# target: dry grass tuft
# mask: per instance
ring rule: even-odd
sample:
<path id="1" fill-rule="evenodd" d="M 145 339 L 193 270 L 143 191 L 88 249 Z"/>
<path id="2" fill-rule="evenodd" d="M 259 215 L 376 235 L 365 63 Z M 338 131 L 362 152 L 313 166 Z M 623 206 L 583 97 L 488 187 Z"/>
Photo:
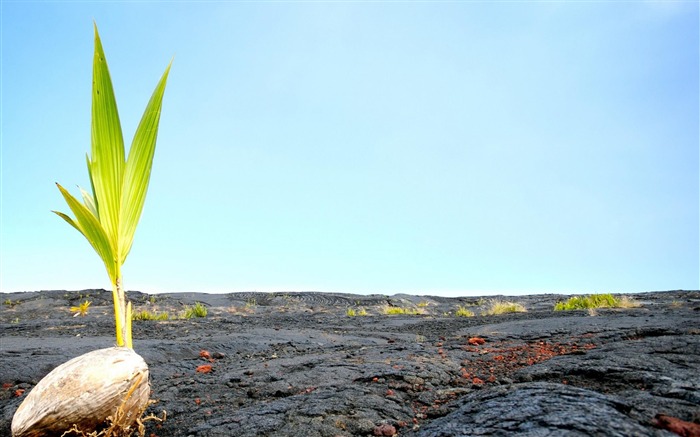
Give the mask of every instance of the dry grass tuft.
<path id="1" fill-rule="evenodd" d="M 475 316 L 474 312 L 468 309 L 464 306 L 460 305 L 455 312 L 455 316 L 458 317 L 471 317 Z"/>
<path id="2" fill-rule="evenodd" d="M 510 313 L 527 312 L 527 310 L 522 304 L 508 301 L 492 300 L 489 306 L 486 310 L 482 312 L 482 315 L 498 315 L 506 313 Z"/>

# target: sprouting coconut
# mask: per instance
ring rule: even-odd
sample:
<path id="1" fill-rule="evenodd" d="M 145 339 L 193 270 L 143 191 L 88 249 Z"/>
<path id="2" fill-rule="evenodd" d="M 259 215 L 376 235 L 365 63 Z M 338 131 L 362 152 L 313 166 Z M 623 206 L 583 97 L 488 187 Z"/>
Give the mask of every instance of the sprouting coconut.
<path id="1" fill-rule="evenodd" d="M 86 160 L 93 194 L 81 189 L 82 203 L 61 186 L 56 184 L 76 219 L 59 212 L 53 211 L 83 234 L 105 264 L 112 285 L 116 334 L 116 346 L 87 353 L 60 365 L 39 382 L 27 396 L 14 415 L 11 428 L 13 437 L 25 437 L 51 435 L 59 436 L 72 429 L 85 435 L 108 425 L 106 435 L 130 435 L 147 406 L 150 393 L 148 368 L 144 360 L 133 350 L 131 330 L 131 304 L 127 301 L 122 283 L 121 268 L 131 248 L 136 227 L 143 208 L 152 166 L 162 102 L 170 65 L 166 69 L 150 99 L 135 134 L 126 160 L 121 128 L 110 76 L 96 25 L 93 67 L 91 156 Z"/>
<path id="2" fill-rule="evenodd" d="M 121 347 L 114 347 L 90 352 L 73 359 L 57 367 L 39 382 L 27 396 L 14 415 L 12 423 L 12 436 L 17 437 L 37 437 L 49 435 L 60 435 L 74 426 L 83 433 L 94 432 L 105 426 L 112 426 L 116 433 L 131 434 L 137 427 L 136 421 L 140 418 L 148 405 L 150 392 L 148 367 L 142 357 L 129 348 Z"/>

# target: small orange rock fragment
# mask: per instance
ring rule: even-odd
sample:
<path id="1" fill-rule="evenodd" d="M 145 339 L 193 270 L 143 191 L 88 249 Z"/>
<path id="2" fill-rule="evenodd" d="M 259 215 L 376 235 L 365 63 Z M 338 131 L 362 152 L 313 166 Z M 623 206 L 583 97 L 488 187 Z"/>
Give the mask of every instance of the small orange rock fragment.
<path id="1" fill-rule="evenodd" d="M 197 373 L 210 373 L 212 370 L 212 365 L 210 364 L 205 364 L 197 367 L 196 370 Z"/>

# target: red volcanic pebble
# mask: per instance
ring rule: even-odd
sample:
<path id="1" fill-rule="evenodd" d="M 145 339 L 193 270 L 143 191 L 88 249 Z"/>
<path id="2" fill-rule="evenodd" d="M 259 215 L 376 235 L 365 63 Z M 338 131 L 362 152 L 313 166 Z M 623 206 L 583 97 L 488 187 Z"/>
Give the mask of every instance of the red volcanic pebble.
<path id="1" fill-rule="evenodd" d="M 481 345 L 485 344 L 486 341 L 483 338 L 479 337 L 473 337 L 468 339 L 468 343 L 471 345 Z"/>
<path id="2" fill-rule="evenodd" d="M 392 436 L 396 435 L 397 432 L 395 427 L 391 425 L 387 424 L 382 424 L 377 426 L 376 426 L 373 431 L 373 435 L 378 436 Z"/>
<path id="3" fill-rule="evenodd" d="M 208 364 L 204 364 L 197 367 L 196 370 L 197 373 L 210 373 L 212 370 L 212 365 Z"/>
<path id="4" fill-rule="evenodd" d="M 565 343 L 551 343 L 544 341 L 525 343 L 499 342 L 489 342 L 490 348 L 466 345 L 462 346 L 463 350 L 477 354 L 477 356 L 462 360 L 459 370 L 459 377 L 464 381 L 476 385 L 497 383 L 498 379 L 507 376 L 518 369 L 548 360 L 556 356 L 596 348 L 595 344 L 579 344 L 575 342 Z M 469 343 L 474 344 L 485 340 L 479 337 L 469 338 Z"/>
<path id="5" fill-rule="evenodd" d="M 662 414 L 657 414 L 653 423 L 656 427 L 667 430 L 684 437 L 700 437 L 700 424 L 689 422 L 670 416 Z"/>
<path id="6" fill-rule="evenodd" d="M 206 350 L 201 350 L 199 354 L 200 357 L 207 359 L 211 359 L 211 357 L 210 353 Z"/>

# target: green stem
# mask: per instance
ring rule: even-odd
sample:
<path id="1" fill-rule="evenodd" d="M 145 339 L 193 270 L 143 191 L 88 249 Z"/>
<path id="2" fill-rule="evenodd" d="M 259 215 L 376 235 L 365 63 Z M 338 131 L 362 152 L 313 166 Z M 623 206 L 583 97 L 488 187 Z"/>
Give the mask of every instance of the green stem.
<path id="1" fill-rule="evenodd" d="M 122 283 L 122 279 L 119 275 L 114 282 L 113 287 L 113 295 L 116 333 L 116 340 L 117 346 L 122 347 L 132 348 L 131 322 L 130 318 L 131 314 L 131 309 L 127 302 Z"/>

